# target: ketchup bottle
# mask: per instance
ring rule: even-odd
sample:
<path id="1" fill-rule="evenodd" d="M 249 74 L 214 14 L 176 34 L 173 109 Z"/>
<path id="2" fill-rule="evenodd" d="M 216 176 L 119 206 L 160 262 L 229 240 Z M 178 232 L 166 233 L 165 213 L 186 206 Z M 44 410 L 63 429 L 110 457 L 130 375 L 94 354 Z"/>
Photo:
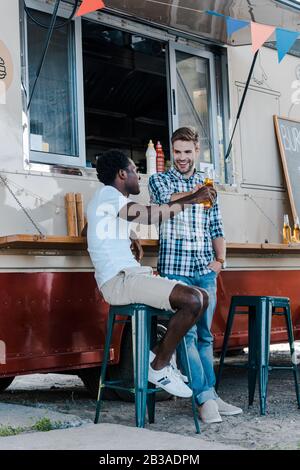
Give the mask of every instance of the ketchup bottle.
<path id="1" fill-rule="evenodd" d="M 158 140 L 156 147 L 156 165 L 157 173 L 164 172 L 165 170 L 165 158 L 161 143 Z"/>

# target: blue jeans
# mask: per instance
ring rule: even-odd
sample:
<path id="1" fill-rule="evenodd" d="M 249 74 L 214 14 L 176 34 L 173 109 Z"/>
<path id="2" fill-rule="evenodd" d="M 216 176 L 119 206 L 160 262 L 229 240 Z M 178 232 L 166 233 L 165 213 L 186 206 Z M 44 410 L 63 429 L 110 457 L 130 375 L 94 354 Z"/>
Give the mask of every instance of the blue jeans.
<path id="1" fill-rule="evenodd" d="M 191 371 L 193 389 L 198 403 L 200 405 L 210 399 L 217 399 L 218 397 L 214 387 L 216 382 L 213 364 L 213 337 L 211 331 L 212 321 L 216 305 L 216 283 L 217 275 L 212 271 L 204 276 L 197 273 L 192 277 L 179 276 L 161 273 L 161 276 L 171 279 L 179 280 L 190 286 L 196 286 L 205 289 L 209 295 L 209 306 L 197 324 L 192 327 L 185 336 L 187 347 Z M 183 363 L 181 356 L 180 346 L 178 350 L 180 361 Z"/>

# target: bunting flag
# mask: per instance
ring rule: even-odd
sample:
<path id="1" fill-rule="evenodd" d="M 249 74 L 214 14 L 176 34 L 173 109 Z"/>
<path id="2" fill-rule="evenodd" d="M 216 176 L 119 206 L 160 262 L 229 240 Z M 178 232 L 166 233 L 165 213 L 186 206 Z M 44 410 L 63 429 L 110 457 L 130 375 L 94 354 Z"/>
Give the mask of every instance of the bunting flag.
<path id="1" fill-rule="evenodd" d="M 224 15 L 215 11 L 209 10 L 207 10 L 204 12 L 210 15 L 220 17 L 224 17 Z"/>
<path id="2" fill-rule="evenodd" d="M 229 37 L 231 37 L 233 33 L 248 26 L 250 23 L 249 21 L 237 20 L 230 17 L 226 17 L 227 33 Z"/>
<path id="3" fill-rule="evenodd" d="M 76 14 L 77 17 L 80 16 L 90 13 L 99 9 L 103 9 L 105 6 L 104 2 L 101 0 L 83 0 Z"/>
<path id="4" fill-rule="evenodd" d="M 233 34 L 241 29 L 246 28 L 251 22 L 252 50 L 254 55 L 271 36 L 276 31 L 276 40 L 278 52 L 279 63 L 280 63 L 296 41 L 300 34 L 299 32 L 291 31 L 273 26 L 256 23 L 252 21 L 241 20 L 230 17 L 213 10 L 205 10 L 204 13 L 218 17 L 226 18 L 227 34 L 230 38 Z M 83 0 L 77 12 L 76 16 L 81 16 L 106 7 L 103 0 Z"/>
<path id="5" fill-rule="evenodd" d="M 257 52 L 270 37 L 274 32 L 276 28 L 273 26 L 265 25 L 253 22 L 251 22 L 252 47 L 252 50 L 254 54 Z"/>
<path id="6" fill-rule="evenodd" d="M 276 38 L 278 53 L 279 63 L 282 61 L 285 56 L 290 50 L 296 41 L 299 36 L 298 32 L 291 31 L 279 28 L 277 28 L 276 31 Z"/>

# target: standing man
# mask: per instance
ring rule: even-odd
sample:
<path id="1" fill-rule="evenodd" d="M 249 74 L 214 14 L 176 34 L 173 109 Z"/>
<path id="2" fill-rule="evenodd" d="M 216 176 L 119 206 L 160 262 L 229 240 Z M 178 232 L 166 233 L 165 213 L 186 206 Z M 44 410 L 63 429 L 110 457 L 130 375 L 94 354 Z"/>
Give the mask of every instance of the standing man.
<path id="1" fill-rule="evenodd" d="M 209 293 L 209 306 L 196 325 L 191 328 L 186 336 L 189 357 L 194 391 L 199 407 L 200 416 L 203 422 L 209 424 L 223 421 L 220 415 L 234 415 L 242 413 L 242 409 L 226 403 L 219 398 L 214 388 L 215 384 L 215 376 L 213 366 L 213 337 L 211 333 L 212 320 L 216 305 L 216 281 L 225 261 L 226 249 L 222 220 L 217 200 L 211 209 L 204 209 L 203 205 L 195 204 L 189 209 L 162 223 L 160 227 L 160 246 L 158 264 L 158 270 L 161 276 L 182 281 L 188 285 L 203 288 Z M 195 170 L 195 162 L 200 150 L 198 133 L 192 128 L 184 127 L 177 130 L 172 137 L 172 148 L 174 160 L 173 166 L 169 171 L 152 175 L 149 180 L 149 190 L 152 203 L 161 205 L 175 201 L 196 191 L 203 185 L 203 179 L 201 173 Z"/>

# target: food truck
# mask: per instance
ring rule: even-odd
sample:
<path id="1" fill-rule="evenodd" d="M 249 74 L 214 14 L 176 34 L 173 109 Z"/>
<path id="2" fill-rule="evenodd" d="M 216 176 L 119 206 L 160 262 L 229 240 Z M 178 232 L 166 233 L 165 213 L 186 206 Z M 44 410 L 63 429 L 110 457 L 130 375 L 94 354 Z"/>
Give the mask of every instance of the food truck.
<path id="1" fill-rule="evenodd" d="M 170 136 L 178 126 L 191 125 L 199 129 L 201 150 L 197 169 L 213 168 L 225 227 L 227 245 L 227 266 L 218 279 L 218 303 L 213 325 L 216 351 L 221 349 L 231 295 L 241 294 L 288 296 L 291 300 L 295 337 L 300 339 L 300 244 L 282 244 L 283 215 L 288 214 L 292 225 L 295 214 L 287 187 L 272 117 L 279 116 L 294 122 L 300 121 L 300 43 L 298 39 L 279 65 L 274 35 L 260 48 L 237 126 L 229 159 L 225 157 L 253 61 L 250 28 L 243 28 L 228 37 L 226 26 L 226 17 L 299 31 L 299 2 L 266 0 L 253 5 L 248 1 L 194 0 L 105 0 L 105 8 L 79 17 L 73 14 L 80 3 L 74 0 L 60 2 L 55 25 L 48 45 L 47 38 L 57 2 L 53 0 L 1 0 L 0 5 L 0 276 L 0 390 L 4 390 L 16 375 L 66 371 L 80 375 L 91 391 L 95 390 L 103 353 L 108 306 L 97 289 L 92 265 L 86 249 L 86 240 L 78 234 L 68 235 L 64 195 L 71 193 L 82 194 L 85 208 L 98 184 L 95 168 L 96 156 L 104 150 L 118 147 L 134 160 L 141 174 L 141 193 L 135 200 L 149 203 L 148 182 L 145 154 L 149 140 L 162 142 L 167 169 L 172 163 Z M 118 324 L 110 353 L 111 365 L 109 372 L 115 378 L 128 367 L 130 340 L 127 329 Z M 155 268 L 159 241 L 156 228 L 141 227 L 145 256 L 142 262 Z M 230 345 L 233 350 L 247 346 L 247 321 L 243 318 L 235 323 Z M 272 342 L 286 341 L 286 330 L 280 319 L 273 322 Z"/>

